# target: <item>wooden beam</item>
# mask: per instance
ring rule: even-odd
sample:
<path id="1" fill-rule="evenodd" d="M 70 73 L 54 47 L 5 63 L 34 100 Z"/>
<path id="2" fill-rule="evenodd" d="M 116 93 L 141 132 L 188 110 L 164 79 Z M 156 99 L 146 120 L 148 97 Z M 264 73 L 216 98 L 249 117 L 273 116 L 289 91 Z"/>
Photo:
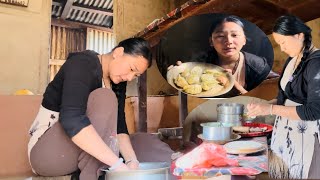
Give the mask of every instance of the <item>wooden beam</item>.
<path id="1" fill-rule="evenodd" d="M 65 20 L 66 19 L 68 14 L 70 11 L 74 0 L 67 0 L 67 1 L 64 7 L 63 11 L 61 15 L 61 18 Z"/>
<path id="2" fill-rule="evenodd" d="M 112 34 L 113 30 L 110 28 L 108 28 L 94 25 L 83 23 L 71 21 L 59 19 L 52 18 L 51 23 L 52 25 L 57 26 L 70 28 L 77 29 L 86 28 L 90 28 L 98 30 L 106 31 L 107 32 L 111 32 Z"/>
<path id="3" fill-rule="evenodd" d="M 78 6 L 72 6 L 72 9 L 83 11 L 85 11 L 93 13 L 102 14 L 108 16 L 113 16 L 113 13 L 111 12 L 104 11 L 92 9 Z"/>
<path id="4" fill-rule="evenodd" d="M 185 120 L 188 114 L 188 110 L 187 95 L 179 91 L 179 97 L 178 95 L 179 101 L 179 126 L 182 127 L 183 127 Z"/>
<path id="5" fill-rule="evenodd" d="M 54 1 L 53 0 L 52 5 L 57 6 L 62 6 L 62 3 Z"/>
<path id="6" fill-rule="evenodd" d="M 138 82 L 138 90 L 139 108 L 139 115 L 138 128 L 138 132 L 147 132 L 147 73 L 145 72 L 139 77 Z"/>

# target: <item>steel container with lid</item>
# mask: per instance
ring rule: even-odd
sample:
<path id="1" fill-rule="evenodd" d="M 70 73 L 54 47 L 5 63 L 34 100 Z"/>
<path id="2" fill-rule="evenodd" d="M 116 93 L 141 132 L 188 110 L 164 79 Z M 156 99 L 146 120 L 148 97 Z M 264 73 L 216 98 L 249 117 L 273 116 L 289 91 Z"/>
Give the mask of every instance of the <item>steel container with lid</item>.
<path id="1" fill-rule="evenodd" d="M 241 126 L 242 124 L 243 115 L 244 109 L 244 105 L 239 103 L 222 103 L 217 105 L 217 120 L 222 123 L 225 123 L 232 124 L 232 126 Z"/>
<path id="2" fill-rule="evenodd" d="M 203 129 L 202 134 L 203 139 L 208 140 L 214 140 L 218 141 L 227 140 L 231 139 L 232 129 L 232 128 L 231 124 L 226 123 L 214 122 L 208 122 L 207 123 L 203 123 L 199 124 L 201 125 Z"/>

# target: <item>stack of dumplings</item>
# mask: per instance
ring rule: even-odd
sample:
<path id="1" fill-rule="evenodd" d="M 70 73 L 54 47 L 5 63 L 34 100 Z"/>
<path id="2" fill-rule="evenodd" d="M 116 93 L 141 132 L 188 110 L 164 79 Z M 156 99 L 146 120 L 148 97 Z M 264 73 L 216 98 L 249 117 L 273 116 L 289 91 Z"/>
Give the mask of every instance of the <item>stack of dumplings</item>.
<path id="1" fill-rule="evenodd" d="M 214 88 L 218 88 L 221 89 L 225 86 L 224 85 L 220 80 L 221 78 L 226 79 L 227 79 L 225 75 L 217 70 L 211 69 L 205 69 L 205 70 L 198 66 L 196 66 L 191 69 L 186 69 L 182 72 L 178 74 L 178 76 L 174 79 L 174 83 L 179 87 L 183 89 L 183 91 L 189 94 L 194 94 L 192 95 L 198 94 L 204 91 L 208 91 Z"/>

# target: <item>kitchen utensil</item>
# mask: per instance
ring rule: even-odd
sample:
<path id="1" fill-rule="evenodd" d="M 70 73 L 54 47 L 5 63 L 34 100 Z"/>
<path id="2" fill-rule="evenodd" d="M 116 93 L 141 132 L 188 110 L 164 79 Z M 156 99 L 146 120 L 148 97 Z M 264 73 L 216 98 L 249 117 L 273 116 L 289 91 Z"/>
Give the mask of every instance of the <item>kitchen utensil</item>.
<path id="1" fill-rule="evenodd" d="M 232 124 L 232 126 L 241 126 L 243 117 L 244 105 L 239 103 L 222 103 L 217 105 L 217 118 L 219 122 Z"/>
<path id="2" fill-rule="evenodd" d="M 269 134 L 272 133 L 273 127 L 274 126 L 266 124 L 260 123 L 243 123 L 243 126 L 250 127 L 257 127 L 262 128 L 266 127 L 267 129 L 266 131 L 262 132 L 256 132 L 240 133 L 236 133 L 241 135 L 241 137 L 251 137 L 264 136 Z"/>
<path id="3" fill-rule="evenodd" d="M 158 129 L 158 133 L 160 133 L 162 138 L 169 139 L 182 139 L 183 129 L 183 127 L 174 127 L 170 128 L 160 128 Z"/>
<path id="4" fill-rule="evenodd" d="M 227 153 L 232 154 L 239 154 L 241 155 L 255 153 L 265 150 L 265 146 L 262 144 L 258 142 L 252 141 L 235 141 L 227 143 L 224 146 L 226 150 Z"/>
<path id="5" fill-rule="evenodd" d="M 234 133 L 232 133 L 231 138 L 227 140 L 208 140 L 204 138 L 203 139 L 203 134 L 199 134 L 198 137 L 199 138 L 204 142 L 206 142 L 218 144 L 222 145 L 227 143 L 233 141 L 240 139 L 242 137 L 238 134 Z"/>
<path id="6" fill-rule="evenodd" d="M 165 162 L 140 162 L 138 170 L 120 171 L 106 171 L 105 179 L 108 180 L 117 180 L 121 179 L 130 180 L 169 180 L 171 175 L 170 174 L 169 170 L 170 168 L 170 164 Z"/>
<path id="7" fill-rule="evenodd" d="M 230 91 L 234 85 L 234 79 L 232 75 L 219 66 L 207 63 L 195 62 L 186 62 L 188 63 L 183 63 L 179 66 L 175 66 L 172 68 L 167 72 L 167 80 L 170 85 L 176 89 L 185 93 L 191 96 L 202 97 L 212 97 L 222 95 Z M 185 92 L 174 83 L 174 79 L 182 72 L 186 69 L 191 69 L 196 66 L 200 67 L 203 69 L 213 69 L 218 71 L 222 73 L 227 77 L 228 81 L 228 83 L 221 89 L 215 88 L 210 89 L 212 90 L 204 91 L 200 92 L 202 93 L 194 94 L 189 94 Z"/>
<path id="8" fill-rule="evenodd" d="M 203 128 L 202 135 L 204 139 L 209 140 L 213 140 L 220 141 L 227 140 L 231 139 L 232 130 L 232 126 L 231 125 L 227 123 L 215 122 L 210 122 L 206 123 L 202 123 L 200 124 Z"/>

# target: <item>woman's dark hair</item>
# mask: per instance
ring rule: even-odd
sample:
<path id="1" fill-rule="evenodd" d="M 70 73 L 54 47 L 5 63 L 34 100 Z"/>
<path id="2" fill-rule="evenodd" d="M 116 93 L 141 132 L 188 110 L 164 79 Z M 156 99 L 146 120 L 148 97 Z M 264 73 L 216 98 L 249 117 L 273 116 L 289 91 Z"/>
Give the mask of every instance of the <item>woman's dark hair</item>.
<path id="1" fill-rule="evenodd" d="M 122 41 L 115 47 L 114 46 L 113 50 L 119 47 L 123 47 L 124 49 L 124 53 L 135 56 L 143 56 L 148 62 L 148 66 L 149 68 L 152 64 L 152 57 L 151 48 L 148 42 L 142 38 L 138 37 L 134 38 L 129 38 Z"/>
<path id="2" fill-rule="evenodd" d="M 242 26 L 242 28 L 245 33 L 244 25 L 240 19 L 239 17 L 233 15 L 230 15 L 226 16 L 222 18 L 220 18 L 212 23 L 212 27 L 211 25 L 209 32 L 209 37 L 211 37 L 213 32 L 217 29 L 216 28 L 223 24 L 223 23 L 228 22 L 232 22 L 238 24 L 241 28 Z"/>
<path id="3" fill-rule="evenodd" d="M 292 15 L 284 15 L 286 16 L 282 16 L 277 19 L 273 28 L 273 32 L 283 35 L 288 36 L 292 36 L 296 34 L 303 33 L 304 35 L 304 49 L 303 56 L 300 61 L 304 61 L 306 59 L 310 52 L 310 48 L 312 41 L 311 31 L 313 31 L 306 25 L 305 25 L 303 21 L 297 17 Z"/>

